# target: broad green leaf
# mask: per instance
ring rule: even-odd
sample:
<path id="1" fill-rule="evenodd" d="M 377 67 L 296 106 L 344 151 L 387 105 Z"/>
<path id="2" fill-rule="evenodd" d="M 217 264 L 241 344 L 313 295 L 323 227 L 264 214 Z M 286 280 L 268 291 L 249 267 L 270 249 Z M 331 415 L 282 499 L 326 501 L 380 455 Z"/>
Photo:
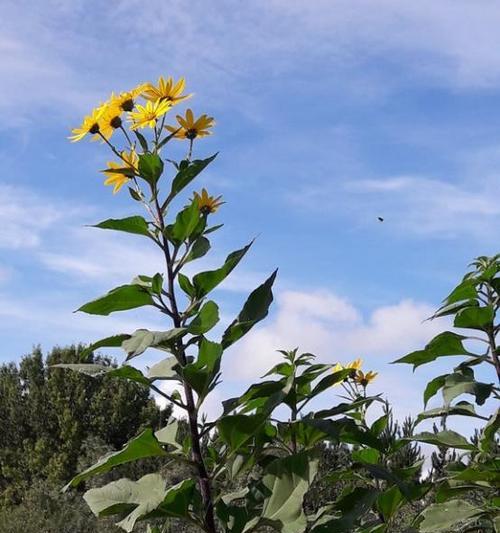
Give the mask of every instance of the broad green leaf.
<path id="1" fill-rule="evenodd" d="M 476 402 L 479 405 L 483 405 L 492 392 L 493 388 L 493 384 L 489 384 L 477 382 L 472 375 L 465 375 L 462 373 L 455 373 L 448 376 L 442 389 L 443 398 L 447 406 L 453 399 L 462 394 L 470 394 L 475 396 Z"/>
<path id="2" fill-rule="evenodd" d="M 419 423 L 423 420 L 431 418 L 440 418 L 444 416 L 454 415 L 458 415 L 474 417 L 479 417 L 476 413 L 473 405 L 467 402 L 460 402 L 454 406 L 444 407 L 440 407 L 423 412 L 418 415 L 416 422 Z"/>
<path id="3" fill-rule="evenodd" d="M 415 351 L 393 362 L 396 363 L 403 363 L 412 364 L 415 370 L 419 366 L 435 360 L 440 357 L 446 356 L 473 355 L 464 348 L 463 342 L 467 337 L 459 335 L 450 331 L 446 331 L 438 335 L 427 344 L 424 350 Z"/>
<path id="4" fill-rule="evenodd" d="M 193 285 L 187 276 L 181 273 L 178 273 L 178 282 L 180 287 L 188 296 L 193 297 L 195 294 L 195 289 Z"/>
<path id="5" fill-rule="evenodd" d="M 180 211 L 176 218 L 175 222 L 170 229 L 170 235 L 173 241 L 177 243 L 182 243 L 190 237 L 197 226 L 200 218 L 200 212 L 197 204 L 194 200 L 189 206 Z"/>
<path id="6" fill-rule="evenodd" d="M 111 453 L 101 458 L 98 462 L 74 477 L 64 488 L 65 491 L 72 487 L 76 487 L 84 481 L 98 474 L 107 472 L 117 466 L 148 457 L 164 456 L 166 453 L 161 446 L 157 438 L 153 435 L 153 431 L 148 428 L 136 437 L 130 440 L 120 451 Z"/>
<path id="7" fill-rule="evenodd" d="M 219 374 L 220 366 L 220 362 L 223 352 L 222 346 L 217 343 L 209 341 L 204 338 L 200 341 L 198 357 L 195 361 L 186 365 L 182 369 L 182 373 L 185 379 L 202 399 L 211 389 Z"/>
<path id="8" fill-rule="evenodd" d="M 183 189 L 209 164 L 216 158 L 217 154 L 203 160 L 195 160 L 191 162 L 188 162 L 184 165 L 181 164 L 181 168 L 173 180 L 170 195 L 172 197 L 179 193 Z"/>
<path id="9" fill-rule="evenodd" d="M 262 480 L 263 485 L 270 491 L 270 495 L 264 502 L 261 516 L 264 520 L 277 525 L 282 533 L 303 533 L 307 525 L 307 520 L 303 510 L 303 500 L 305 495 L 316 475 L 319 461 L 315 458 L 311 458 L 309 454 L 302 452 L 302 453 L 275 460 L 267 467 Z"/>
<path id="10" fill-rule="evenodd" d="M 368 397 L 364 398 L 360 398 L 352 402 L 348 403 L 343 402 L 332 408 L 318 411 L 312 413 L 313 418 L 327 418 L 341 414 L 345 414 L 358 408 L 365 405 L 370 405 L 374 401 L 380 399 L 377 397 Z"/>
<path id="11" fill-rule="evenodd" d="M 385 414 L 380 417 L 374 421 L 370 428 L 372 433 L 378 437 L 386 428 L 388 424 L 389 420 L 389 415 Z"/>
<path id="12" fill-rule="evenodd" d="M 330 388 L 335 385 L 341 383 L 353 372 L 349 369 L 344 369 L 337 372 L 331 373 L 324 377 L 317 383 L 309 394 L 308 393 L 308 398 L 314 398 L 322 392 Z"/>
<path id="13" fill-rule="evenodd" d="M 238 340 L 248 332 L 255 324 L 263 319 L 267 316 L 269 308 L 273 300 L 272 287 L 277 273 L 276 269 L 271 276 L 261 285 L 251 293 L 238 316 L 230 325 L 223 334 L 222 345 L 226 348 Z"/>
<path id="14" fill-rule="evenodd" d="M 212 301 L 207 301 L 187 327 L 188 332 L 194 335 L 203 335 L 212 329 L 219 321 L 219 309 L 216 303 Z"/>
<path id="15" fill-rule="evenodd" d="M 496 409 L 498 410 L 492 415 L 480 434 L 479 445 L 480 450 L 484 452 L 491 452 L 494 448 L 496 437 L 500 430 L 500 409 Z"/>
<path id="16" fill-rule="evenodd" d="M 175 341 L 186 332 L 186 328 L 174 328 L 167 331 L 151 331 L 144 329 L 136 330 L 131 336 L 131 337 L 122 343 L 122 348 L 126 351 L 128 360 L 141 354 L 148 348 L 156 348 L 170 350 L 173 342 Z"/>
<path id="17" fill-rule="evenodd" d="M 423 520 L 420 524 L 420 531 L 423 533 L 435 533 L 448 531 L 456 525 L 464 522 L 480 514 L 481 510 L 464 500 L 450 500 L 446 502 L 438 504 L 433 504 L 426 508 L 422 513 Z"/>
<path id="18" fill-rule="evenodd" d="M 222 416 L 217 423 L 217 427 L 221 438 L 229 447 L 233 453 L 237 451 L 249 441 L 262 427 L 266 420 L 266 416 L 261 414 L 253 415 L 245 415 L 237 414 L 233 415 Z"/>
<path id="19" fill-rule="evenodd" d="M 164 165 L 162 159 L 156 154 L 147 152 L 149 153 L 140 154 L 139 159 L 138 168 L 140 176 L 151 185 L 152 188 L 155 188 L 156 184 L 163 172 Z"/>
<path id="20" fill-rule="evenodd" d="M 445 381 L 449 374 L 448 374 L 438 376 L 430 381 L 427 385 L 423 395 L 424 399 L 424 408 L 426 407 L 428 402 L 444 385 Z"/>
<path id="21" fill-rule="evenodd" d="M 477 287 L 476 289 L 477 281 L 474 279 L 466 279 L 459 284 L 449 295 L 443 302 L 443 306 L 448 306 L 452 304 L 466 300 L 471 300 L 477 298 Z"/>
<path id="22" fill-rule="evenodd" d="M 224 264 L 221 268 L 215 270 L 198 273 L 193 278 L 193 285 L 195 289 L 195 293 L 198 298 L 201 298 L 206 295 L 223 281 L 237 265 L 249 249 L 252 243 L 251 243 L 243 248 L 228 255 Z"/>
<path id="23" fill-rule="evenodd" d="M 144 152 L 149 152 L 147 140 L 146 139 L 139 131 L 135 130 L 134 129 L 134 134 L 135 134 L 140 144 L 143 151 Z"/>
<path id="24" fill-rule="evenodd" d="M 91 344 L 83 350 L 80 354 L 80 359 L 84 360 L 93 352 L 98 349 L 104 347 L 121 347 L 122 343 L 126 340 L 130 338 L 130 334 L 118 334 L 112 336 L 101 339 Z"/>
<path id="25" fill-rule="evenodd" d="M 459 328 L 478 329 L 482 329 L 492 323 L 494 318 L 494 310 L 492 306 L 478 307 L 480 306 L 473 306 L 469 307 L 466 307 L 458 312 L 454 321 L 454 326 Z"/>
<path id="26" fill-rule="evenodd" d="M 210 242 L 205 236 L 200 236 L 195 240 L 187 257 L 184 264 L 189 262 L 200 258 L 206 255 L 206 254 L 210 249 Z"/>
<path id="27" fill-rule="evenodd" d="M 137 481 L 132 481 L 128 479 L 122 479 L 110 483 L 102 487 L 89 490 L 84 495 L 85 501 L 96 516 L 107 516 L 115 514 L 126 515 L 117 525 L 129 533 L 133 531 L 136 522 L 156 510 L 166 497 L 166 481 L 157 473 L 145 475 Z"/>
<path id="28" fill-rule="evenodd" d="M 357 462 L 375 464 L 379 462 L 380 457 L 380 453 L 378 450 L 371 448 L 360 448 L 360 449 L 352 451 L 351 456 L 353 461 Z"/>
<path id="29" fill-rule="evenodd" d="M 377 506 L 386 521 L 388 521 L 396 512 L 404 501 L 404 498 L 397 486 L 393 486 L 380 494 L 377 499 Z"/>
<path id="30" fill-rule="evenodd" d="M 67 369 L 85 374 L 94 377 L 105 375 L 130 380 L 144 385 L 149 386 L 150 382 L 142 373 L 141 371 L 133 367 L 126 365 L 117 368 L 109 365 L 91 364 L 61 364 L 52 365 L 53 368 L 60 368 Z"/>
<path id="31" fill-rule="evenodd" d="M 350 492 L 344 495 L 336 502 L 335 507 L 340 513 L 340 518 L 333 518 L 330 520 L 323 520 L 323 523 L 313 527 L 310 533 L 345 533 L 354 531 L 356 525 L 370 509 L 376 500 L 379 492 L 374 488 L 356 487 Z"/>
<path id="32" fill-rule="evenodd" d="M 437 446 L 445 446 L 459 449 L 472 450 L 475 448 L 461 435 L 451 430 L 447 430 L 436 433 L 423 432 L 408 439 L 413 441 L 424 442 L 429 444 L 433 444 Z"/>
<path id="33" fill-rule="evenodd" d="M 161 513 L 171 517 L 186 518 L 189 514 L 189 510 L 193 503 L 200 496 L 196 492 L 196 485 L 194 480 L 190 479 L 185 479 L 167 490 L 163 502 L 159 505 L 159 510 Z"/>
<path id="34" fill-rule="evenodd" d="M 141 216 L 132 216 L 121 219 L 108 219 L 93 226 L 97 228 L 114 230 L 119 231 L 151 237 L 148 229 L 148 225 L 145 219 Z"/>
<path id="35" fill-rule="evenodd" d="M 130 285 L 123 285 L 112 290 L 105 295 L 81 306 L 77 311 L 81 311 L 90 314 L 106 316 L 113 312 L 133 309 L 144 306 L 153 304 L 153 300 L 150 294 L 142 287 L 136 284 Z"/>
<path id="36" fill-rule="evenodd" d="M 173 369 L 178 363 L 177 359 L 172 356 L 164 359 L 152 366 L 149 370 L 147 374 L 148 379 L 152 381 L 160 379 L 165 380 L 172 380 L 179 379 L 178 373 Z"/>
<path id="37" fill-rule="evenodd" d="M 155 432 L 155 436 L 158 441 L 162 444 L 167 444 L 179 449 L 182 449 L 182 447 L 177 440 L 179 425 L 178 420 L 174 419 L 171 421 L 163 428 Z"/>
<path id="38" fill-rule="evenodd" d="M 374 435 L 370 432 L 362 429 L 350 418 L 344 418 L 335 420 L 321 419 L 316 419 L 304 418 L 303 422 L 312 426 L 324 432 L 327 439 L 336 442 L 343 442 L 351 444 L 362 444 L 379 450 L 383 450 L 383 443 Z"/>
<path id="39" fill-rule="evenodd" d="M 151 289 L 154 294 L 160 295 L 162 291 L 164 279 L 162 274 L 158 273 L 153 276 L 151 283 Z"/>

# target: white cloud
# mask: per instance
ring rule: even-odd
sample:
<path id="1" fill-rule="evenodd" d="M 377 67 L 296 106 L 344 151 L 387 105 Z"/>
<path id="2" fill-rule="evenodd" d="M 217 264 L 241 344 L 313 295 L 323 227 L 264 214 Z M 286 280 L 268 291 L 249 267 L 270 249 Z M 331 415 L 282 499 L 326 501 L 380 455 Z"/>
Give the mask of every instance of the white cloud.
<path id="1" fill-rule="evenodd" d="M 416 413 L 421 405 L 422 383 L 426 372 L 422 372 L 416 377 L 411 375 L 411 369 L 403 365 L 388 365 L 391 361 L 413 350 L 421 348 L 436 334 L 443 330 L 443 324 L 425 321 L 434 311 L 430 305 L 409 300 L 403 300 L 396 304 L 376 308 L 366 317 L 350 303 L 326 290 L 311 292 L 285 292 L 277 296 L 277 309 L 274 315 L 266 324 L 255 328 L 228 353 L 224 361 L 223 379 L 238 381 L 243 384 L 262 375 L 281 359 L 281 355 L 275 350 L 299 348 L 300 352 L 311 352 L 317 355 L 319 361 L 331 363 L 339 362 L 346 363 L 356 357 L 361 357 L 365 363 L 365 367 L 380 372 L 373 391 L 386 393 L 395 405 L 398 414 Z M 408 387 L 408 378 L 413 385 Z"/>
<path id="2" fill-rule="evenodd" d="M 37 247 L 40 243 L 43 232 L 65 216 L 69 216 L 71 212 L 61 208 L 39 196 L 29 189 L 4 184 L 0 184 L 0 247 L 16 249 Z"/>

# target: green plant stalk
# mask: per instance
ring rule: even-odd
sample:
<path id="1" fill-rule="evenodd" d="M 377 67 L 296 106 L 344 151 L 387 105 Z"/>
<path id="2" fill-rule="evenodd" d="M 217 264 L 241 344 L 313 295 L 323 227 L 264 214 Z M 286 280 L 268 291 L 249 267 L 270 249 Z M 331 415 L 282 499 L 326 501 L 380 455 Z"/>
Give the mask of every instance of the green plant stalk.
<path id="1" fill-rule="evenodd" d="M 193 391 L 189 383 L 183 382 L 184 391 L 186 399 L 186 408 L 187 408 L 192 450 L 191 451 L 192 459 L 196 466 L 198 477 L 198 481 L 202 499 L 205 515 L 203 518 L 205 529 L 208 533 L 217 533 L 215 522 L 214 509 L 210 479 L 206 467 L 201 450 L 201 438 L 198 425 L 198 411 L 194 399 Z M 165 228 L 165 223 L 162 208 L 159 204 L 156 194 L 153 194 L 155 199 L 155 207 L 161 233 L 161 239 L 159 244 L 164 254 L 167 272 L 168 294 L 171 307 L 171 316 L 175 328 L 181 327 L 183 323 L 178 307 L 175 292 L 174 282 L 178 271 L 174 270 L 174 263 L 170 251 L 169 243 L 164 234 Z M 176 344 L 175 355 L 179 362 L 183 365 L 187 363 L 184 345 L 180 339 Z"/>

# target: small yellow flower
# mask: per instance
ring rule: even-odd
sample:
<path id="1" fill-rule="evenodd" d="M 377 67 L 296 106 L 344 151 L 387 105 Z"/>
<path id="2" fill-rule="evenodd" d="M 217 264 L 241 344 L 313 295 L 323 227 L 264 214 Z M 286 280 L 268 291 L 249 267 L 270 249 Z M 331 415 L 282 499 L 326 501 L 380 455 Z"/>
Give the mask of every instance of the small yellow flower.
<path id="1" fill-rule="evenodd" d="M 199 209 L 202 214 L 207 215 L 211 213 L 215 213 L 218 209 L 224 202 L 221 201 L 222 196 L 214 197 L 209 195 L 206 189 L 203 187 L 201 194 L 194 192 L 194 196 L 193 201 L 196 201 Z"/>
<path id="2" fill-rule="evenodd" d="M 204 137 L 209 135 L 212 133 L 208 130 L 213 127 L 215 123 L 214 118 L 204 114 L 195 120 L 192 109 L 187 109 L 186 112 L 185 117 L 178 115 L 176 117 L 177 121 L 180 126 L 166 126 L 167 131 L 174 133 L 176 138 L 193 140 L 198 137 Z"/>
<path id="3" fill-rule="evenodd" d="M 145 85 L 143 97 L 149 100 L 155 102 L 159 100 L 166 100 L 174 105 L 190 97 L 191 94 L 184 95 L 182 94 L 185 88 L 185 79 L 181 78 L 175 83 L 172 77 L 165 79 L 161 76 L 158 80 L 158 85 L 156 86 L 150 83 Z"/>
<path id="4" fill-rule="evenodd" d="M 154 102 L 148 101 L 145 106 L 139 105 L 136 106 L 136 110 L 129 113 L 132 124 L 131 129 L 135 129 L 148 127 L 153 128 L 155 125 L 158 118 L 165 114 L 171 108 L 171 103 L 165 100 Z"/>
<path id="5" fill-rule="evenodd" d="M 94 140 L 100 131 L 100 127 L 99 122 L 101 118 L 104 111 L 103 105 L 99 107 L 93 110 L 90 115 L 85 116 L 82 123 L 80 127 L 72 129 L 72 134 L 69 138 L 71 142 L 76 142 L 82 140 L 85 136 L 89 134 L 93 135 Z"/>
<path id="6" fill-rule="evenodd" d="M 134 109 L 135 105 L 135 99 L 143 93 L 146 88 L 149 85 L 144 83 L 139 85 L 130 91 L 122 92 L 116 95 L 113 92 L 110 99 L 110 103 L 115 105 L 119 107 L 126 112 L 130 112 Z"/>
<path id="7" fill-rule="evenodd" d="M 101 117 L 99 121 L 99 130 L 102 135 L 107 139 L 111 137 L 115 129 L 120 128 L 123 122 L 121 116 L 123 111 L 116 101 L 114 101 L 112 96 L 110 101 L 102 106 L 103 111 Z"/>
<path id="8" fill-rule="evenodd" d="M 138 171 L 138 157 L 135 151 L 131 150 L 130 152 L 125 151 L 121 152 L 122 160 L 119 162 L 113 161 L 107 162 L 108 169 L 116 170 L 121 169 L 130 169 L 137 173 Z M 109 185 L 113 186 L 113 194 L 116 194 L 124 185 L 130 181 L 130 177 L 125 174 L 117 172 L 103 171 L 107 178 L 104 182 L 104 185 Z"/>
<path id="9" fill-rule="evenodd" d="M 346 368 L 351 369 L 358 370 L 362 367 L 363 361 L 361 358 L 357 358 L 346 366 Z"/>
<path id="10" fill-rule="evenodd" d="M 375 379 L 378 374 L 377 372 L 370 371 L 365 374 L 360 370 L 357 370 L 354 380 L 357 383 L 365 387 L 372 381 Z"/>
<path id="11" fill-rule="evenodd" d="M 345 369 L 344 368 L 340 363 L 338 363 L 333 367 L 332 372 L 334 373 L 339 372 Z"/>

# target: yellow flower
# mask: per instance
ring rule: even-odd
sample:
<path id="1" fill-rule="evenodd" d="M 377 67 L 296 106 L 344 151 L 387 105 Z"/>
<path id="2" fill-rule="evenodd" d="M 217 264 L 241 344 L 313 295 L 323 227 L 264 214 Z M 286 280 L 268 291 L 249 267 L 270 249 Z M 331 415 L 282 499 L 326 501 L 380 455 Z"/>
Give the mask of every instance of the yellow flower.
<path id="1" fill-rule="evenodd" d="M 147 99 L 155 102 L 159 100 L 166 100 L 174 105 L 190 97 L 192 94 L 184 95 L 182 93 L 185 87 L 185 79 L 181 78 L 175 83 L 172 76 L 165 80 L 162 76 L 158 80 L 158 85 L 156 86 L 150 83 L 146 84 L 143 96 Z"/>
<path id="2" fill-rule="evenodd" d="M 214 197 L 209 195 L 206 189 L 203 187 L 201 194 L 194 192 L 194 196 L 193 201 L 196 201 L 199 209 L 202 214 L 207 215 L 211 213 L 215 213 L 218 209 L 224 202 L 221 201 L 222 196 Z"/>
<path id="3" fill-rule="evenodd" d="M 99 121 L 99 130 L 102 135 L 107 139 L 111 137 L 115 129 L 122 127 L 122 120 L 121 115 L 123 111 L 116 101 L 113 100 L 113 94 L 112 97 L 108 103 L 102 105 L 102 113 L 101 117 Z"/>
<path id="4" fill-rule="evenodd" d="M 135 99 L 144 92 L 148 85 L 149 84 L 141 84 L 136 87 L 130 91 L 122 92 L 116 95 L 113 92 L 110 99 L 111 103 L 121 108 L 124 112 L 129 112 L 133 110 L 135 106 Z"/>
<path id="5" fill-rule="evenodd" d="M 365 374 L 360 370 L 357 370 L 354 380 L 357 383 L 365 387 L 372 381 L 375 379 L 378 374 L 377 372 L 370 371 Z"/>
<path id="6" fill-rule="evenodd" d="M 185 117 L 178 115 L 176 117 L 177 121 L 180 126 L 166 126 L 167 131 L 174 133 L 176 138 L 193 140 L 197 137 L 202 137 L 212 134 L 208 129 L 213 127 L 215 123 L 213 117 L 209 117 L 208 115 L 204 114 L 195 120 L 193 113 L 191 109 L 187 109 L 186 112 Z"/>
<path id="7" fill-rule="evenodd" d="M 363 361 L 361 358 L 357 358 L 346 366 L 346 368 L 357 370 L 358 370 L 362 367 Z"/>
<path id="8" fill-rule="evenodd" d="M 84 117 L 82 124 L 79 128 L 72 129 L 72 134 L 69 138 L 71 142 L 75 142 L 79 141 L 84 138 L 88 134 L 92 134 L 94 139 L 97 138 L 97 135 L 100 131 L 100 127 L 99 122 L 104 111 L 103 106 L 100 106 L 92 111 L 91 114 Z"/>
<path id="9" fill-rule="evenodd" d="M 120 162 L 112 161 L 106 163 L 109 170 L 130 169 L 137 173 L 138 171 L 138 157 L 135 151 L 131 150 L 130 152 L 122 151 L 121 153 L 122 159 Z M 124 173 L 108 171 L 103 171 L 107 178 L 104 182 L 104 185 L 109 185 L 113 186 L 113 194 L 116 194 L 131 178 Z"/>
<path id="10" fill-rule="evenodd" d="M 129 115 L 132 122 L 131 129 L 135 129 L 149 127 L 153 128 L 155 126 L 157 119 L 163 115 L 171 108 L 171 103 L 165 100 L 154 102 L 148 101 L 145 106 L 139 105 L 136 106 L 136 111 L 132 111 Z"/>

